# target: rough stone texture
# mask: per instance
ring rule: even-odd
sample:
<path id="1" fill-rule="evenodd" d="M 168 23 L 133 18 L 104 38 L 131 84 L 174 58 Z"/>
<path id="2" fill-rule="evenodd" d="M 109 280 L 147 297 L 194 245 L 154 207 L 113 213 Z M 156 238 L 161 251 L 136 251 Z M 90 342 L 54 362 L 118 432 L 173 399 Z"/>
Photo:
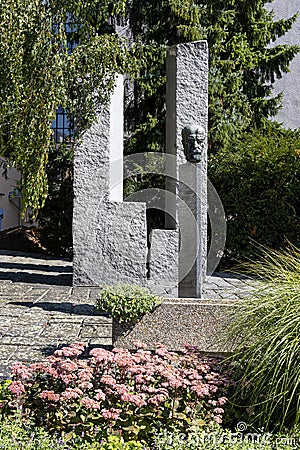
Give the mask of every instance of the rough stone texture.
<path id="1" fill-rule="evenodd" d="M 140 284 L 146 284 L 147 237 L 146 230 L 146 208 L 144 203 L 126 203 L 109 201 L 110 197 L 121 199 L 122 195 L 120 187 L 120 162 L 117 155 L 117 148 L 120 143 L 119 135 L 123 125 L 123 106 L 122 95 L 117 99 L 113 96 L 110 105 L 104 108 L 99 114 L 96 122 L 84 135 L 80 144 L 75 152 L 74 165 L 74 198 L 73 225 L 73 247 L 74 251 L 73 280 L 74 286 L 83 285 L 98 285 L 114 283 L 118 281 L 128 281 Z M 121 162 L 123 159 L 122 146 L 119 150 Z M 117 93 L 121 94 L 118 88 Z"/>
<path id="2" fill-rule="evenodd" d="M 290 65 L 290 72 L 286 74 L 285 73 L 281 79 L 275 81 L 273 95 L 283 92 L 284 96 L 283 101 L 283 107 L 275 117 L 276 121 L 282 122 L 286 128 L 300 128 L 300 98 L 299 94 L 300 90 L 300 79 L 299 75 L 300 69 L 300 54 L 297 54 Z M 271 4 L 267 5 L 268 9 L 274 10 L 275 14 L 275 21 L 284 18 L 288 18 L 300 12 L 300 0 L 274 0 Z M 294 24 L 292 29 L 285 35 L 275 41 L 272 45 L 284 44 L 295 45 L 300 45 L 300 16 L 298 16 L 297 22 Z"/>
<path id="3" fill-rule="evenodd" d="M 202 173 L 199 165 L 187 163 L 180 166 L 179 171 L 179 177 L 180 181 L 179 190 L 180 199 L 182 200 L 178 205 L 178 216 L 180 229 L 181 245 L 179 256 L 179 297 L 192 297 L 201 298 L 202 292 L 202 285 L 205 278 L 206 268 L 206 254 L 204 258 L 203 252 L 202 240 L 204 237 L 202 232 L 205 224 L 206 227 L 206 218 L 202 218 L 201 197 L 203 192 L 202 185 Z"/>
<path id="4" fill-rule="evenodd" d="M 164 280 L 172 283 L 172 282 L 177 284 L 178 276 L 178 243 L 178 231 L 155 229 L 150 232 L 150 241 L 149 262 L 150 280 Z"/>
<path id="5" fill-rule="evenodd" d="M 179 297 L 201 297 L 201 285 L 206 275 L 207 241 L 207 136 L 203 145 L 203 154 L 201 162 L 197 164 L 187 163 L 184 154 L 182 142 L 182 130 L 186 125 L 194 124 L 202 126 L 207 132 L 208 126 L 208 49 L 206 40 L 178 45 L 170 48 L 168 52 L 167 63 L 167 152 L 176 156 L 177 164 L 171 163 L 173 167 L 167 167 L 167 172 L 173 174 L 167 185 L 169 190 L 176 194 L 177 200 L 173 205 L 174 210 L 172 216 L 176 218 L 166 225 L 176 227 L 174 221 L 178 224 L 181 235 L 186 234 L 187 244 L 190 250 L 185 247 L 185 252 L 179 256 Z M 192 267 L 190 273 L 185 276 L 188 254 L 195 255 L 195 262 Z M 186 204 L 194 217 L 197 224 L 196 229 L 191 223 L 192 216 L 187 217 L 187 208 L 179 206 L 179 198 Z M 185 232 L 185 228 L 190 225 L 189 232 Z M 197 170 L 192 167 L 197 165 Z M 190 191 L 187 195 L 187 187 Z"/>
<path id="6" fill-rule="evenodd" d="M 207 133 L 208 125 L 208 46 L 206 41 L 200 41 L 181 44 L 171 48 L 170 53 L 176 49 L 176 144 L 178 160 L 179 165 L 186 163 L 182 142 L 182 130 L 186 125 L 193 124 L 202 125 Z M 202 166 L 205 170 L 206 162 L 206 147 L 203 156 Z"/>
<path id="7" fill-rule="evenodd" d="M 77 246 L 76 258 L 74 250 L 74 258 L 73 265 L 74 269 L 73 278 L 73 285 L 102 285 L 106 283 L 115 283 L 119 281 L 125 281 L 137 283 L 142 285 L 146 283 L 147 234 L 146 225 L 146 208 L 144 204 L 140 203 L 122 203 L 106 202 L 90 220 L 85 229 L 86 233 L 82 234 L 80 242 Z M 79 244 L 81 252 L 78 251 Z"/>
<path id="8" fill-rule="evenodd" d="M 193 299 L 179 299 L 175 302 L 172 300 L 163 302 L 152 314 L 145 315 L 140 322 L 130 329 L 125 329 L 125 334 L 121 334 L 122 329 L 114 330 L 114 337 L 118 336 L 114 343 L 116 347 L 134 348 L 131 341 L 137 339 L 147 344 L 149 348 L 153 348 L 157 342 L 167 345 L 168 348 L 174 350 L 181 350 L 185 344 L 197 346 L 202 352 L 219 353 L 225 353 L 233 350 L 232 345 L 226 341 L 226 337 L 230 324 L 230 319 L 233 309 L 236 305 L 231 301 L 221 303 L 218 301 L 204 302 Z"/>

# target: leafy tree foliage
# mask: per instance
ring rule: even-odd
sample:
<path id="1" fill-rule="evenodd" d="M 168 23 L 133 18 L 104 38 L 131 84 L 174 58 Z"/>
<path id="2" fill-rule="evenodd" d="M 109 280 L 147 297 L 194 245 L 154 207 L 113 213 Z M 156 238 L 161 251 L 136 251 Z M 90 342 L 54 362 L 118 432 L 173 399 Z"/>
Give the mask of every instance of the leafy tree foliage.
<path id="1" fill-rule="evenodd" d="M 33 0 L 0 0 L 0 130 L 0 154 L 7 157 L 22 173 L 21 185 L 23 200 L 23 210 L 30 206 L 34 212 L 43 206 L 47 193 L 47 178 L 45 172 L 49 151 L 53 143 L 51 125 L 58 105 L 65 107 L 76 117 L 76 128 L 78 135 L 93 118 L 96 108 L 107 99 L 114 83 L 114 75 L 116 71 L 123 72 L 130 71 L 127 46 L 107 26 L 108 18 L 124 12 L 125 0 L 118 0 L 113 2 L 92 0 L 88 2 L 81 0 L 49 0 L 45 1 Z M 70 53 L 70 45 L 72 41 L 80 42 Z"/>
<path id="2" fill-rule="evenodd" d="M 204 39 L 208 40 L 210 53 L 209 116 L 210 150 L 215 151 L 227 144 L 235 137 L 254 125 L 259 126 L 270 116 L 274 116 L 280 104 L 281 96 L 270 98 L 273 81 L 287 71 L 290 62 L 299 50 L 298 46 L 278 45 L 272 48 L 268 45 L 284 34 L 293 26 L 296 16 L 284 20 L 274 21 L 273 13 L 265 9 L 266 0 L 254 0 L 250 2 L 246 0 L 157 0 L 148 1 L 132 0 L 130 3 L 129 18 L 134 41 L 144 43 L 145 64 L 140 68 L 140 77 L 135 81 L 132 100 L 129 104 L 127 125 L 132 134 L 127 146 L 128 153 L 143 150 L 163 149 L 164 143 L 165 63 L 165 48 L 178 43 Z"/>

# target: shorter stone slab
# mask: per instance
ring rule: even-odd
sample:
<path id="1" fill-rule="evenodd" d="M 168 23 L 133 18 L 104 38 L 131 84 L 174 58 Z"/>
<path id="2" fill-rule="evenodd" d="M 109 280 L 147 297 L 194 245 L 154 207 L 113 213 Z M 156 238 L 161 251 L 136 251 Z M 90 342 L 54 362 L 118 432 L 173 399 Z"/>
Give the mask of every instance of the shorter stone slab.
<path id="1" fill-rule="evenodd" d="M 149 239 L 151 247 L 148 255 L 149 259 L 150 280 L 166 281 L 177 285 L 178 279 L 178 269 L 179 235 L 178 231 L 172 230 L 155 229 L 151 231 Z"/>
<path id="2" fill-rule="evenodd" d="M 216 354 L 224 354 L 232 351 L 233 347 L 224 339 L 228 334 L 230 323 L 230 317 L 234 308 L 238 307 L 238 302 L 231 301 L 222 303 L 219 301 L 198 301 L 194 299 L 177 299 L 175 303 L 173 300 L 163 302 L 152 314 L 145 315 L 142 320 L 125 334 L 120 336 L 113 344 L 118 347 L 133 348 L 132 340 L 137 339 L 147 344 L 149 348 L 154 348 L 155 343 L 160 343 L 166 345 L 170 350 L 177 351 L 182 350 L 185 344 L 197 346 L 201 352 Z"/>

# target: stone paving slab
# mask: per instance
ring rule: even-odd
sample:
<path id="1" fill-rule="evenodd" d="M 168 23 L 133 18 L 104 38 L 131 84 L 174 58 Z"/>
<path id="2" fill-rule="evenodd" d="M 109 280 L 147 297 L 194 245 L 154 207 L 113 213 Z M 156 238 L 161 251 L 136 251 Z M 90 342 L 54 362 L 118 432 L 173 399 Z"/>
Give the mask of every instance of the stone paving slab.
<path id="1" fill-rule="evenodd" d="M 0 250 L 0 378 L 9 377 L 11 364 L 16 361 L 32 362 L 43 360 L 56 349 L 76 341 L 84 342 L 88 346 L 101 346 L 110 347 L 112 343 L 112 322 L 108 314 L 95 314 L 95 300 L 101 290 L 99 287 L 72 287 L 72 262 L 67 259 Z M 203 299 L 183 299 L 191 305 L 196 305 L 204 302 L 208 305 L 217 301 L 224 305 L 241 298 L 246 295 L 250 288 L 248 279 L 222 273 L 208 278 L 204 286 L 204 292 Z M 180 303 L 180 299 L 169 298 L 165 301 L 173 304 Z"/>
<path id="2" fill-rule="evenodd" d="M 95 315 L 94 306 L 95 300 L 100 290 L 99 288 L 72 288 L 72 262 L 66 259 L 60 259 L 38 255 L 5 251 L 1 250 L 0 256 L 0 377 L 9 377 L 11 364 L 15 361 L 33 362 L 43 360 L 56 349 L 76 341 L 84 342 L 88 346 L 111 346 L 112 323 L 108 315 Z"/>

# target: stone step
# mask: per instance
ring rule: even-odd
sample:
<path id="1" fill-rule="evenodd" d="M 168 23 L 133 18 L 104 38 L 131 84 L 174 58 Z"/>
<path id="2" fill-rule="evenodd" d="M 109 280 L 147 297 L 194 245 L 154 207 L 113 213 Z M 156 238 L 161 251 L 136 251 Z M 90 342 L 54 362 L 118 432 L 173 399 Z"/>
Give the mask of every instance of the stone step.
<path id="1" fill-rule="evenodd" d="M 153 313 L 145 315 L 142 320 L 129 330 L 125 331 L 125 334 L 121 335 L 121 330 L 113 324 L 114 346 L 129 348 L 133 348 L 132 340 L 136 339 L 148 345 L 152 349 L 157 342 L 165 345 L 171 350 L 177 351 L 182 350 L 185 344 L 197 346 L 202 352 L 216 354 L 223 354 L 233 351 L 233 346 L 230 342 L 226 342 L 226 338 L 230 325 L 230 317 L 234 309 L 238 307 L 240 301 L 229 300 L 225 301 L 215 300 L 177 299 L 168 299 L 161 304 Z M 117 331 L 120 333 L 116 336 Z"/>

